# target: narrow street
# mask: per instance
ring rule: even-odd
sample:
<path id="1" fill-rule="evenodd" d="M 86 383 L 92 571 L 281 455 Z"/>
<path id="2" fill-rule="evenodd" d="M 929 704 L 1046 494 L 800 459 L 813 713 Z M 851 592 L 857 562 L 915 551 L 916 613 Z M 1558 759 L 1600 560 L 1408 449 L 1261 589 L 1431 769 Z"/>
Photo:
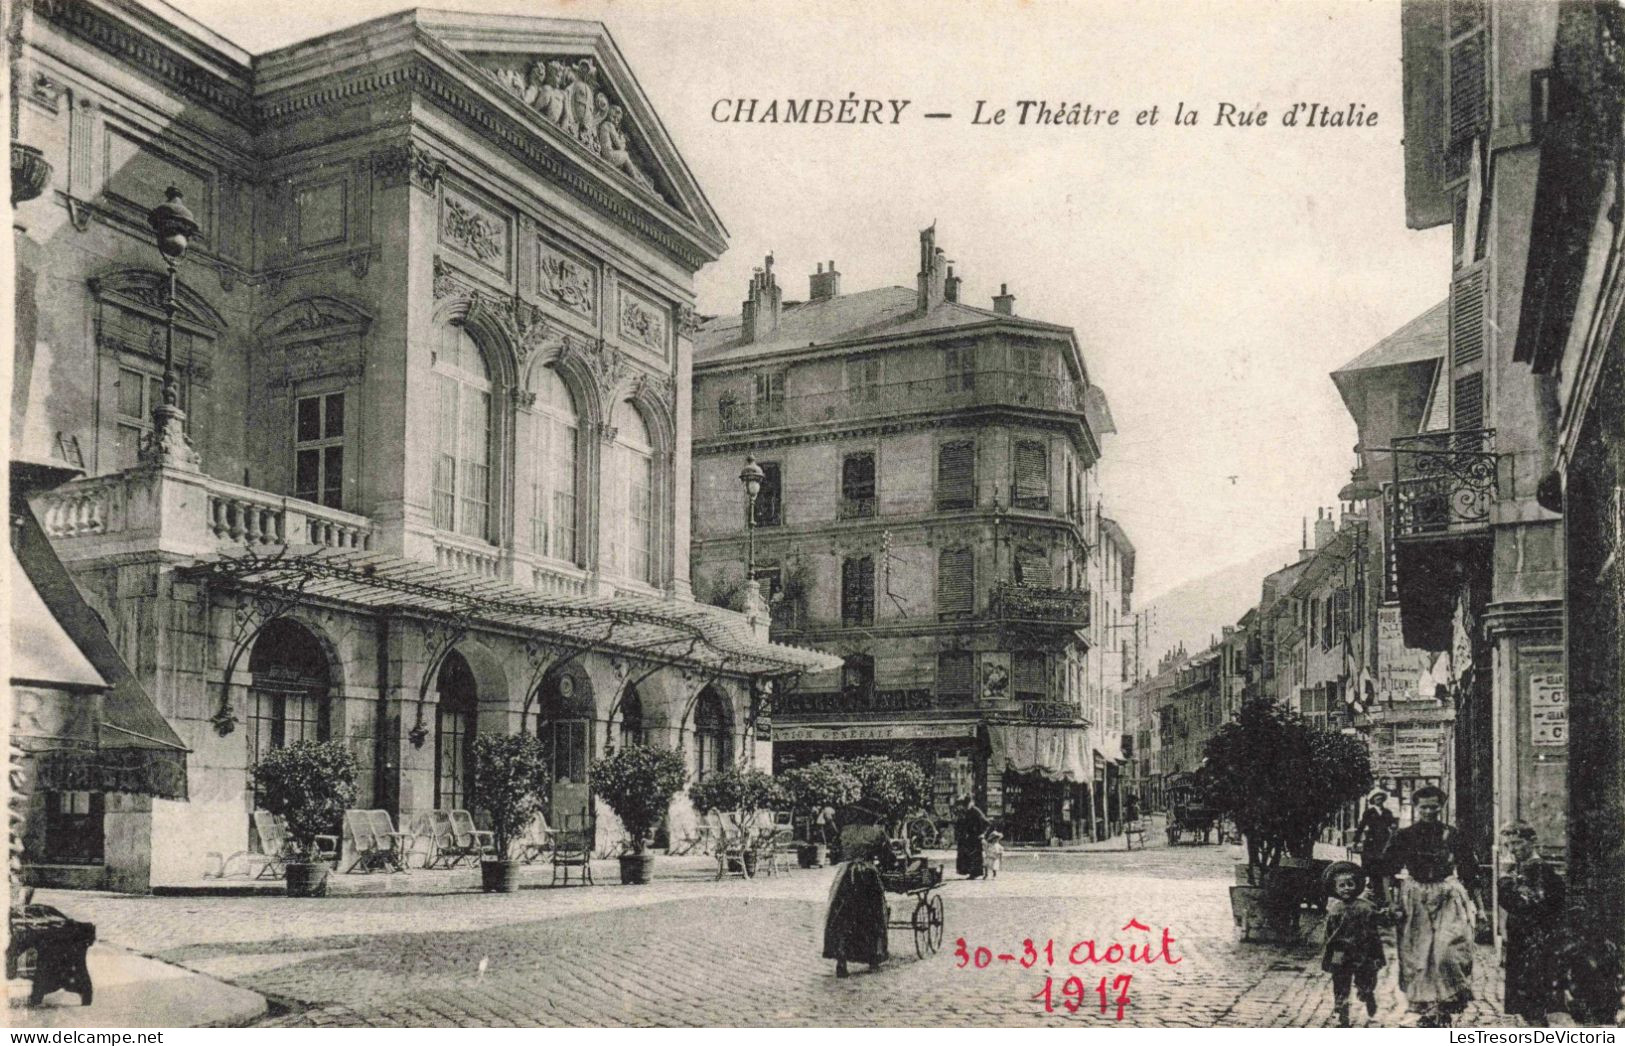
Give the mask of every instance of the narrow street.
<path id="1" fill-rule="evenodd" d="M 818 955 L 829 868 L 749 880 L 713 881 L 703 860 L 662 858 L 662 877 L 641 888 L 525 889 L 516 895 L 490 896 L 475 892 L 292 899 L 280 897 L 146 897 L 58 892 L 41 898 L 97 923 L 102 939 L 261 992 L 273 1000 L 272 1026 L 635 1026 L 782 1025 L 1045 1026 L 1055 1024 L 1115 1025 L 1117 991 L 1103 1016 L 1097 989 L 1100 975 L 1131 974 L 1123 1026 L 1322 1026 L 1332 1022 L 1328 976 L 1320 971 L 1315 931 L 1293 948 L 1237 941 L 1226 898 L 1236 847 L 1162 846 L 1142 851 L 1013 852 L 996 882 L 949 881 L 944 888 L 947 932 L 942 951 L 923 961 L 915 957 L 911 932 L 892 930 L 892 959 L 876 974 L 859 967 L 843 982 Z M 1072 966 L 1067 955 L 1078 941 L 1149 945 L 1155 957 L 1166 925 L 1177 965 Z M 1461 1024 L 1499 1025 L 1499 973 L 1481 952 L 1479 1000 Z M 1408 1026 L 1391 961 L 1379 984 L 1379 1026 Z M 970 956 L 980 947 L 1016 957 L 979 968 L 954 957 L 961 937 Z M 1052 976 L 1053 1014 L 1036 998 Z M 1020 961 L 1029 936 L 1039 956 L 1029 968 Z M 1053 939 L 1055 964 L 1051 969 L 1042 949 Z M 1134 918 L 1152 932 L 1122 930 Z M 1063 1004 L 1080 996 L 1083 1005 L 1073 1014 Z M 893 896 L 894 919 L 909 900 Z"/>

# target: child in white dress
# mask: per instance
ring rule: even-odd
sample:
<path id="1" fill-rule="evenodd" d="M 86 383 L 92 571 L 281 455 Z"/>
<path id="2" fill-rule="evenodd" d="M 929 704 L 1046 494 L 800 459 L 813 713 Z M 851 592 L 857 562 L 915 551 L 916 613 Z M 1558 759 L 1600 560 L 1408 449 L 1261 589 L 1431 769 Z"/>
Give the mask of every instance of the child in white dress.
<path id="1" fill-rule="evenodd" d="M 990 878 L 996 878 L 1000 871 L 1004 849 L 1002 845 L 1002 833 L 994 831 L 989 833 L 984 844 L 984 863 L 987 874 Z"/>

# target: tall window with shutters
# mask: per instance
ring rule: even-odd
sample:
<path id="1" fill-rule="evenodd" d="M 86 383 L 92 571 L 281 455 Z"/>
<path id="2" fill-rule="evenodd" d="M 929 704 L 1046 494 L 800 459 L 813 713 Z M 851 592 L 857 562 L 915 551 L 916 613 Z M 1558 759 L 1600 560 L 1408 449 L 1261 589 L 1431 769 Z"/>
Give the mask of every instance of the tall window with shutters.
<path id="1" fill-rule="evenodd" d="M 1017 441 L 1014 450 L 1014 471 L 1011 502 L 1013 507 L 1026 509 L 1047 510 L 1049 506 L 1049 476 L 1047 448 L 1043 442 L 1029 440 Z"/>
<path id="2" fill-rule="evenodd" d="M 874 624 L 875 580 L 874 561 L 871 556 L 845 558 L 842 564 L 841 587 L 842 621 L 845 626 L 861 626 Z"/>
<path id="3" fill-rule="evenodd" d="M 974 609 L 974 554 L 970 548 L 942 549 L 939 554 L 937 578 L 937 610 L 939 621 L 961 620 L 972 616 Z"/>
<path id="4" fill-rule="evenodd" d="M 1027 402 L 1032 399 L 1044 396 L 1050 391 L 1047 387 L 1047 361 L 1045 349 L 1033 346 L 1012 346 L 1013 391 L 1019 402 Z"/>
<path id="5" fill-rule="evenodd" d="M 782 413 L 785 399 L 785 370 L 781 368 L 756 372 L 753 376 L 753 412 L 758 419 L 774 417 Z"/>
<path id="6" fill-rule="evenodd" d="M 972 703 L 974 696 L 974 655 L 967 651 L 943 651 L 937 655 L 936 682 L 936 691 L 939 705 L 952 707 Z"/>
<path id="7" fill-rule="evenodd" d="M 549 366 L 537 371 L 536 412 L 533 418 L 532 537 L 533 548 L 538 554 L 571 563 L 577 563 L 577 485 L 579 481 L 579 433 L 578 414 L 574 397 L 559 373 Z"/>
<path id="8" fill-rule="evenodd" d="M 945 392 L 949 394 L 974 391 L 976 378 L 974 349 L 970 346 L 960 346 L 943 349 Z"/>
<path id="9" fill-rule="evenodd" d="M 846 359 L 844 366 L 844 374 L 845 386 L 849 402 L 854 403 L 873 403 L 880 395 L 883 371 L 882 358 L 878 356 L 865 356 Z"/>
<path id="10" fill-rule="evenodd" d="M 156 371 L 125 364 L 118 368 L 115 459 L 119 469 L 134 468 L 139 462 L 139 454 L 143 441 L 152 430 L 152 412 L 162 401 L 162 376 Z M 181 409 L 187 409 L 186 394 L 187 384 L 183 382 L 177 384 Z"/>
<path id="11" fill-rule="evenodd" d="M 333 508 L 343 509 L 343 487 L 345 444 L 345 393 L 338 392 L 297 398 L 295 405 L 294 463 L 295 468 L 294 497 Z"/>
<path id="12" fill-rule="evenodd" d="M 1456 431 L 1483 429 L 1487 415 L 1484 379 L 1486 327 L 1486 274 L 1482 262 L 1460 271 L 1452 281 L 1450 296 L 1450 410 L 1451 428 Z"/>
<path id="13" fill-rule="evenodd" d="M 1027 702 L 1045 701 L 1049 699 L 1049 687 L 1047 655 L 1041 650 L 1016 651 L 1012 656 L 1012 687 L 1017 700 Z"/>
<path id="14" fill-rule="evenodd" d="M 846 454 L 842 460 L 841 483 L 841 499 L 839 507 L 839 515 L 841 519 L 868 518 L 876 515 L 877 507 L 874 452 L 866 452 Z"/>
<path id="15" fill-rule="evenodd" d="M 617 413 L 618 420 L 616 437 L 626 490 L 622 568 L 623 575 L 637 581 L 655 584 L 658 562 L 655 505 L 656 494 L 653 449 L 648 428 L 635 406 L 626 401 Z"/>
<path id="16" fill-rule="evenodd" d="M 1490 92 L 1487 5 L 1486 0 L 1448 0 L 1445 49 L 1446 115 L 1445 125 L 1446 179 L 1451 180 L 1465 176 L 1469 171 L 1474 140 L 1484 134 L 1488 126 Z"/>
<path id="17" fill-rule="evenodd" d="M 937 510 L 955 510 L 975 507 L 974 471 L 975 445 L 970 441 L 960 440 L 942 444 L 938 450 L 936 504 Z"/>
<path id="18" fill-rule="evenodd" d="M 782 471 L 780 462 L 763 461 L 758 463 L 763 473 L 761 483 L 754 510 L 755 514 L 754 521 L 757 527 L 776 527 L 783 523 Z"/>
<path id="19" fill-rule="evenodd" d="M 493 436 L 491 412 L 492 384 L 485 353 L 462 326 L 442 327 L 434 364 L 437 404 L 438 439 L 433 476 L 435 527 L 486 541 L 490 538 L 491 469 Z"/>

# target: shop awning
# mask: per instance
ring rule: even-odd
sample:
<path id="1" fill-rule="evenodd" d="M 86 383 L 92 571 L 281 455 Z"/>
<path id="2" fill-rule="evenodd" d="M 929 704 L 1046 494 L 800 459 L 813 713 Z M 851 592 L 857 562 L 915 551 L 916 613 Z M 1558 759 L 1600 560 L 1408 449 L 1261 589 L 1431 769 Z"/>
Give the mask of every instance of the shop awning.
<path id="1" fill-rule="evenodd" d="M 1088 749 L 1086 728 L 1082 725 L 990 724 L 988 728 L 991 747 L 990 766 L 1020 773 L 1036 775 L 1052 781 L 1066 780 L 1083 783 L 1093 779 L 1093 761 Z"/>
<path id="2" fill-rule="evenodd" d="M 326 601 L 374 612 L 415 613 L 435 618 L 454 617 L 496 628 L 525 632 L 559 644 L 739 676 L 774 676 L 839 669 L 841 659 L 822 652 L 758 639 L 741 615 L 689 600 L 625 593 L 608 596 L 548 593 L 388 553 L 298 545 L 270 555 L 226 553 L 187 569 L 188 575 L 207 582 L 250 589 L 278 590 L 316 601 Z"/>
<path id="3" fill-rule="evenodd" d="M 13 530 L 12 589 L 14 596 L 10 681 L 15 685 L 60 692 L 62 702 L 91 705 L 94 715 L 63 714 L 54 732 L 29 733 L 19 729 L 19 739 L 35 759 L 35 787 L 45 790 L 121 792 L 184 800 L 187 796 L 186 756 L 188 751 L 127 666 L 108 635 L 102 621 L 86 603 L 31 512 L 22 514 Z"/>

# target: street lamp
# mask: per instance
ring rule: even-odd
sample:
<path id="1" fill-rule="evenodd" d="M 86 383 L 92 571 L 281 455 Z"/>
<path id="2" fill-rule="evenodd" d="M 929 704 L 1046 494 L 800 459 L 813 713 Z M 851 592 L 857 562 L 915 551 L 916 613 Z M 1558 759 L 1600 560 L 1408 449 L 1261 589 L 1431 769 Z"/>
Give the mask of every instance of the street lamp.
<path id="1" fill-rule="evenodd" d="M 739 477 L 744 486 L 747 498 L 746 524 L 747 528 L 747 561 L 746 580 L 751 582 L 754 569 L 754 532 L 756 525 L 756 504 L 765 475 L 753 456 L 747 456 Z"/>
<path id="2" fill-rule="evenodd" d="M 154 431 L 142 457 L 159 464 L 196 466 L 198 457 L 185 432 L 185 412 L 180 406 L 174 359 L 175 316 L 177 309 L 177 286 L 176 263 L 188 249 L 190 237 L 197 235 L 199 227 L 192 214 L 182 201 L 183 192 L 171 185 L 165 192 L 166 200 L 149 211 L 148 222 L 155 235 L 156 246 L 164 258 L 167 271 L 166 293 L 163 306 L 166 325 L 164 367 L 161 402 L 153 408 Z"/>

